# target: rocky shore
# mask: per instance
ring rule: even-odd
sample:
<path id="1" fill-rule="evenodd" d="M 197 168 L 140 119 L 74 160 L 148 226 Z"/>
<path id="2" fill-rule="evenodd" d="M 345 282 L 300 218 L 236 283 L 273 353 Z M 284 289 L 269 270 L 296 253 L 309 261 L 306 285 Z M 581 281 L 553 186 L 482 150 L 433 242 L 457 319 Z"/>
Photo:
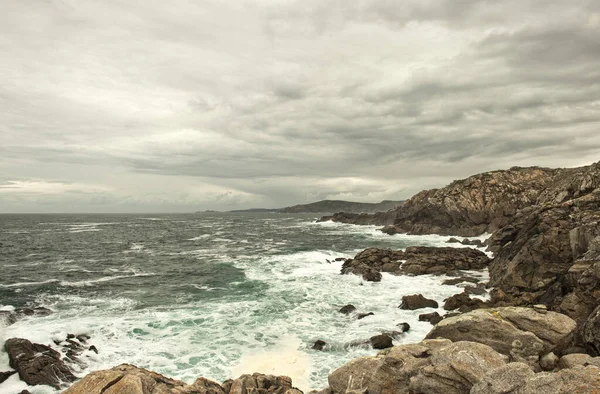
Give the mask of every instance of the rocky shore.
<path id="1" fill-rule="evenodd" d="M 571 169 L 519 168 L 476 175 L 443 188 L 420 192 L 397 209 L 373 215 L 337 214 L 322 219 L 357 224 L 379 224 L 390 234 L 403 233 L 453 235 L 467 237 L 491 233 L 484 245 L 453 239 L 467 247 L 445 248 L 411 247 L 403 250 L 369 248 L 342 262 L 341 274 L 359 276 L 368 281 L 381 281 L 384 273 L 410 276 L 429 274 L 451 276 L 443 283 L 464 285 L 464 291 L 444 300 L 427 299 L 420 294 L 399 294 L 399 308 L 414 310 L 442 305 L 447 314 L 423 313 L 418 319 L 432 323 L 432 329 L 420 343 L 393 346 L 393 339 L 410 329 L 409 323 L 398 323 L 398 331 L 382 333 L 356 342 L 381 350 L 377 355 L 354 359 L 331 373 L 326 387 L 311 394 L 392 394 L 459 394 L 600 393 L 600 162 L 590 166 Z M 84 362 L 85 352 L 97 351 L 88 338 L 71 336 L 55 344 L 60 350 L 18 338 L 9 339 L 5 345 L 13 371 L 0 372 L 0 382 L 16 372 L 24 382 L 61 388 L 75 382 L 63 392 L 68 394 L 121 393 L 144 394 L 295 394 L 302 393 L 288 377 L 256 373 L 220 383 L 201 378 L 190 384 L 168 378 L 154 372 L 126 364 L 89 374 L 76 382 L 74 368 Z M 368 311 L 357 311 L 353 305 L 346 305 L 338 312 L 355 315 L 357 319 L 368 318 Z M 465 271 L 489 269 L 489 283 L 482 283 Z M 328 351 L 326 337 L 312 344 L 313 351 Z M 9 323 L 30 314 L 16 311 L 3 317 Z M 494 254 L 492 258 L 482 251 L 484 247 Z"/>

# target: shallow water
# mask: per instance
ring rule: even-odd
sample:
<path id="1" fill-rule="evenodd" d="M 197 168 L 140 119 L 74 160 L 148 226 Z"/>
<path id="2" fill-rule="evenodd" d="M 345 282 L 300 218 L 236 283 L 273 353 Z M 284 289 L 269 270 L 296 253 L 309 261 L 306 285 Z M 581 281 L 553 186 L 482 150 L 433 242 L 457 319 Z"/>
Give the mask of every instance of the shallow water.
<path id="1" fill-rule="evenodd" d="M 448 237 L 430 236 L 384 235 L 374 227 L 314 222 L 314 215 L 248 214 L 210 214 L 178 215 L 0 215 L 0 307 L 6 309 L 30 305 L 44 305 L 56 311 L 53 315 L 24 320 L 0 330 L 0 340 L 16 336 L 47 344 L 70 333 L 90 335 L 100 354 L 86 352 L 84 356 L 90 366 L 79 374 L 128 362 L 192 383 L 200 375 L 220 381 L 248 372 L 289 374 L 302 389 L 326 387 L 328 373 L 354 357 L 377 353 L 371 349 L 347 346 L 349 342 L 368 338 L 382 331 L 395 329 L 397 323 L 408 321 L 412 330 L 395 343 L 415 342 L 422 339 L 431 327 L 429 323 L 416 321 L 418 314 L 433 310 L 404 311 L 397 308 L 403 295 L 419 293 L 439 301 L 462 290 L 457 286 L 441 286 L 444 276 L 403 277 L 385 274 L 381 283 L 363 282 L 360 277 L 339 275 L 341 263 L 332 261 L 337 257 L 350 257 L 368 247 L 403 248 L 413 245 L 447 246 Z M 351 302 L 362 312 L 375 312 L 374 316 L 359 320 L 336 311 Z M 14 376 L 1 387 L 17 391 L 28 387 Z M 311 350 L 312 343 L 318 339 L 329 342 L 324 352 Z M 6 353 L 0 353 L 0 370 L 8 370 Z M 27 388 L 33 393 L 53 393 L 51 388 Z"/>

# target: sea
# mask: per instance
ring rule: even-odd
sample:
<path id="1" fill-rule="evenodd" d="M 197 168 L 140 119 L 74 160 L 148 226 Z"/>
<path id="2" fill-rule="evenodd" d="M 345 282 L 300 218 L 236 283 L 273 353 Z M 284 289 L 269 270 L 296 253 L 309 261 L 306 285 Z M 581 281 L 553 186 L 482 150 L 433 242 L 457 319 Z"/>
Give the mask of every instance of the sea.
<path id="1" fill-rule="evenodd" d="M 305 391 L 327 387 L 327 375 L 353 358 L 377 354 L 376 350 L 358 343 L 384 331 L 398 330 L 397 324 L 407 321 L 412 329 L 394 340 L 396 345 L 421 341 L 433 326 L 418 320 L 418 314 L 435 311 L 431 308 L 413 311 L 398 309 L 403 295 L 420 293 L 439 302 L 462 290 L 461 286 L 441 285 L 447 276 L 396 276 L 384 273 L 380 283 L 367 282 L 355 275 L 340 275 L 342 262 L 335 258 L 348 258 L 369 247 L 400 249 L 415 245 L 464 247 L 459 244 L 447 244 L 447 236 L 386 235 L 373 226 L 358 226 L 328 222 L 317 223 L 315 214 L 241 213 L 198 213 L 190 214 L 0 215 L 0 311 L 23 307 L 44 306 L 54 311 L 50 316 L 25 318 L 12 325 L 0 325 L 0 342 L 16 336 L 56 347 L 53 340 L 63 341 L 68 334 L 88 334 L 99 352 L 85 351 L 81 357 L 85 365 L 77 369 L 78 376 L 124 363 L 134 364 L 189 383 L 202 376 L 221 382 L 245 373 L 283 374 L 292 377 L 294 385 Z M 0 392 L 9 394 L 26 388 L 34 394 L 47 394 L 60 392 L 47 386 L 28 386 L 15 375 L 0 386 Z M 339 308 L 352 303 L 361 312 L 374 314 L 363 319 L 339 313 Z M 0 371 L 10 370 L 7 353 L 0 351 Z M 328 343 L 323 352 L 311 348 L 317 339 Z M 486 281 L 487 271 L 470 273 Z"/>

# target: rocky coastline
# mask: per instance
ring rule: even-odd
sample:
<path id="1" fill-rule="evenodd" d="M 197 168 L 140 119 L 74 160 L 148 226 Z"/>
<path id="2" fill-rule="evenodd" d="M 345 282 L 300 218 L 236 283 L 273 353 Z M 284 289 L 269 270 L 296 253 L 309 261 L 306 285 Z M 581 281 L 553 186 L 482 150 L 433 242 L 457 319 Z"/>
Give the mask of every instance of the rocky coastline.
<path id="1" fill-rule="evenodd" d="M 399 250 L 369 248 L 343 261 L 340 274 L 361 276 L 365 281 L 383 281 L 382 272 L 394 275 L 446 275 L 448 284 L 464 283 L 464 291 L 444 300 L 430 300 L 419 294 L 400 294 L 398 308 L 416 310 L 442 303 L 446 314 L 424 313 L 418 319 L 432 323 L 432 329 L 420 343 L 393 346 L 393 338 L 410 329 L 408 323 L 398 323 L 398 331 L 382 333 L 361 342 L 380 351 L 376 356 L 358 357 L 329 374 L 328 386 L 311 394 L 381 394 L 396 393 L 417 394 L 600 393 L 600 163 L 584 167 L 567 169 L 521 168 L 479 174 L 453 183 L 444 188 L 420 192 L 396 209 L 372 215 L 340 213 L 320 219 L 356 224 L 382 225 L 385 233 L 432 234 L 467 237 L 491 234 L 484 245 L 468 240 L 448 239 L 465 247 L 432 248 L 416 247 Z M 208 394 L 300 394 L 289 377 L 256 373 L 220 383 L 199 377 L 192 385 L 128 364 L 89 374 L 76 382 L 75 367 L 85 362 L 80 355 L 97 350 L 88 337 L 71 336 L 56 344 L 62 351 L 17 338 L 9 339 L 5 345 L 13 371 L 0 371 L 0 382 L 16 373 L 29 385 L 42 384 L 58 388 L 70 386 L 63 393 Z M 9 323 L 36 313 L 32 310 L 6 313 L 2 316 Z M 489 283 L 482 283 L 464 271 L 489 269 Z M 357 319 L 369 317 L 368 311 L 359 312 L 351 305 L 345 305 L 339 313 L 355 314 Z M 313 345 L 314 351 L 327 351 L 327 338 L 322 338 Z M 483 250 L 494 253 L 491 259 Z"/>

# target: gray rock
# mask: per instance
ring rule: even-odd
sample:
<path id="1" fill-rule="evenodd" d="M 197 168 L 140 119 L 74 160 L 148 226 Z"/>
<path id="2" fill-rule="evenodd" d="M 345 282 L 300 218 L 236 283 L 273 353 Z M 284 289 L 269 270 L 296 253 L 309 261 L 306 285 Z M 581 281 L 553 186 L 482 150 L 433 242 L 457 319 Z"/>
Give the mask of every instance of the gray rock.
<path id="1" fill-rule="evenodd" d="M 506 307 L 504 308 L 480 309 L 454 317 L 447 318 L 438 323 L 427 335 L 426 339 L 445 338 L 454 341 L 471 341 L 486 344 L 502 354 L 509 355 L 515 359 L 522 357 L 539 356 L 554 351 L 560 352 L 571 340 L 575 327 L 575 322 L 568 317 L 555 312 L 539 313 L 530 308 Z"/>
<path id="2" fill-rule="evenodd" d="M 569 354 L 562 357 L 560 359 L 558 362 L 558 369 L 571 369 L 577 366 L 586 366 L 591 365 L 596 366 L 600 368 L 600 357 L 593 357 L 587 354 Z"/>
<path id="3" fill-rule="evenodd" d="M 545 371 L 551 371 L 555 369 L 557 367 L 559 360 L 558 356 L 556 356 L 553 352 L 549 352 L 551 353 L 546 354 L 541 357 L 540 358 L 539 364 L 542 370 Z"/>
<path id="4" fill-rule="evenodd" d="M 484 375 L 478 382 L 473 385 L 470 394 L 496 394 L 521 393 L 528 381 L 534 376 L 534 372 L 525 364 L 516 362 L 507 364 L 491 370 Z"/>
<path id="5" fill-rule="evenodd" d="M 431 357 L 431 365 L 421 368 L 416 376 L 410 379 L 409 392 L 416 394 L 462 394 L 469 393 L 473 385 L 479 381 L 489 370 L 503 366 L 505 362 L 505 358 L 486 345 L 470 342 L 456 342 L 442 349 Z"/>

